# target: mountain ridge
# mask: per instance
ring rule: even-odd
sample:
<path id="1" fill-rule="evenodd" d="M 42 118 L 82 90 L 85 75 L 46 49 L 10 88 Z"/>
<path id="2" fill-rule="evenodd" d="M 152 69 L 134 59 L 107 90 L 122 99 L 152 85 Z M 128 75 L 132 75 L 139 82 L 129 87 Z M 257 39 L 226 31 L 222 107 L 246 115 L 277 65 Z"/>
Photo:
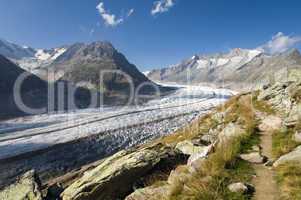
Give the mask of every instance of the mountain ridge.
<path id="1" fill-rule="evenodd" d="M 74 85 L 94 90 L 101 90 L 101 92 L 115 92 L 127 94 L 130 86 L 126 77 L 130 78 L 134 85 L 137 86 L 145 82 L 151 82 L 147 77 L 138 70 L 136 66 L 128 61 L 126 57 L 115 48 L 112 43 L 105 41 L 97 41 L 89 43 L 83 43 L 79 42 L 69 45 L 63 45 L 59 47 L 50 49 L 35 49 L 28 47 L 24 47 L 12 43 L 6 42 L 2 44 L 2 51 L 0 45 L 0 54 L 2 54 L 16 64 L 30 72 L 49 82 L 62 81 L 68 81 L 74 84 Z M 104 76 L 104 85 L 99 85 L 100 73 L 104 71 L 106 72 L 113 71 Z M 7 49 L 9 45 L 15 47 L 15 50 L 11 51 L 17 55 L 8 54 L 3 49 Z M 31 54 L 25 54 L 29 48 L 31 50 Z M 123 89 L 127 89 L 123 93 Z"/>
<path id="2" fill-rule="evenodd" d="M 287 72 L 289 75 L 291 70 L 297 70 L 301 69 L 301 57 L 300 53 L 296 48 L 279 54 L 270 55 L 259 49 L 243 49 L 237 48 L 225 53 L 202 55 L 196 55 L 177 64 L 167 68 L 157 69 L 151 71 L 146 75 L 152 80 L 162 82 L 173 82 L 181 84 L 213 84 L 219 87 L 227 87 L 235 90 L 241 86 L 248 87 L 252 87 L 257 84 L 261 85 L 269 83 L 270 75 L 279 73 L 287 66 Z M 258 82 L 255 85 L 254 82 Z"/>

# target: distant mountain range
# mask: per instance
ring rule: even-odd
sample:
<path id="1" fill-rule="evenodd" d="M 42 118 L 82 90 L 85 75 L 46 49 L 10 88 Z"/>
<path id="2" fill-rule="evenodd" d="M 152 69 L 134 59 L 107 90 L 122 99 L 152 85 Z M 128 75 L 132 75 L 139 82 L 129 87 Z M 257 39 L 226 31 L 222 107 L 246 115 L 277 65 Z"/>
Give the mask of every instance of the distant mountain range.
<path id="1" fill-rule="evenodd" d="M 33 73 L 45 80 L 50 81 L 64 80 L 69 81 L 79 86 L 97 90 L 100 88 L 101 90 L 109 92 L 114 91 L 124 91 L 129 86 L 126 82 L 125 77 L 119 74 L 113 74 L 107 73 L 105 76 L 104 85 L 100 86 L 99 80 L 100 72 L 103 70 L 118 70 L 127 74 L 132 80 L 135 85 L 137 85 L 143 82 L 149 82 L 148 78 L 137 69 L 136 66 L 128 62 L 124 55 L 120 53 L 108 42 L 94 42 L 90 44 L 77 43 L 47 50 L 43 49 L 35 49 L 30 47 L 18 45 L 4 40 L 0 40 L 0 54 L 6 57 L 24 69 Z M 52 71 L 49 75 L 48 71 Z"/>
<path id="2" fill-rule="evenodd" d="M 148 78 L 137 69 L 136 66 L 128 62 L 124 55 L 120 54 L 109 42 L 94 42 L 90 44 L 78 43 L 48 50 L 38 49 L 18 45 L 4 40 L 0 40 L 0 53 L 1 57 L 0 68 L 1 72 L 0 83 L 1 105 L 0 110 L 0 114 L 7 115 L 12 112 L 13 114 L 9 116 L 15 116 L 21 114 L 15 105 L 5 106 L 13 101 L 12 91 L 14 83 L 19 75 L 26 71 L 32 73 L 26 82 L 26 90 L 22 91 L 22 95 L 24 95 L 28 105 L 44 106 L 47 102 L 47 88 L 48 84 L 54 84 L 56 87 L 59 82 L 71 85 L 79 90 L 76 100 L 82 105 L 86 105 L 89 100 L 89 91 L 103 94 L 105 104 L 116 105 L 122 104 L 128 100 L 130 87 L 127 78 L 130 78 L 135 87 L 145 82 L 151 82 Z M 105 70 L 114 72 L 104 74 L 104 80 L 100 84 L 100 73 Z M 154 90 L 147 88 L 143 88 L 141 92 L 145 94 L 150 94 Z M 169 88 L 159 87 L 164 91 Z M 114 71 L 120 72 L 123 73 L 128 77 Z"/>
<path id="3" fill-rule="evenodd" d="M 209 55 L 197 55 L 185 60 L 181 63 L 170 67 L 154 70 L 146 73 L 151 80 L 162 82 L 173 82 L 183 84 L 195 84 L 208 83 L 223 87 L 238 89 L 260 86 L 269 83 L 274 79 L 285 78 L 289 78 L 298 72 L 300 76 L 301 64 L 301 56 L 298 50 L 294 49 L 281 54 L 269 55 L 261 50 L 256 49 L 252 50 L 244 49 L 234 49 L 227 53 L 221 53 Z"/>

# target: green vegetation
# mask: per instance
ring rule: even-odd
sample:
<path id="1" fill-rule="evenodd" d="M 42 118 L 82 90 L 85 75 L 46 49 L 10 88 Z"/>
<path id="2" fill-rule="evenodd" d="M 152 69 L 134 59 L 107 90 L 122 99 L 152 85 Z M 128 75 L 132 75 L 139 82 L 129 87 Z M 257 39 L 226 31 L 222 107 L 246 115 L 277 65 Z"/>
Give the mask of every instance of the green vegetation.
<path id="1" fill-rule="evenodd" d="M 283 195 L 281 199 L 286 200 L 297 200 L 301 199 L 301 167 L 299 163 L 287 163 L 276 168 L 277 176 L 277 180 L 279 184 Z M 276 158 L 280 157 L 280 156 L 290 152 L 301 144 L 296 142 L 293 139 L 294 132 L 301 130 L 301 121 L 295 127 L 282 130 L 275 132 L 273 136 L 273 153 Z"/>
<path id="2" fill-rule="evenodd" d="M 209 132 L 210 129 L 214 129 L 221 125 L 225 127 L 230 123 L 235 123 L 243 128 L 244 134 L 238 136 L 219 143 L 214 152 L 206 159 L 197 161 L 193 165 L 193 171 L 190 166 L 184 165 L 178 166 L 168 179 L 168 192 L 159 195 L 153 198 L 168 200 L 216 200 L 221 199 L 242 200 L 251 199 L 251 194 L 242 194 L 230 192 L 227 187 L 230 183 L 242 182 L 246 183 L 250 182 L 254 174 L 254 170 L 249 163 L 238 158 L 238 154 L 250 151 L 254 145 L 258 145 L 259 141 L 259 137 L 257 134 L 257 121 L 255 118 L 251 95 L 247 94 L 231 98 L 226 104 L 217 108 L 217 112 L 223 113 L 223 117 L 217 120 L 213 113 L 205 116 L 191 125 L 179 131 L 173 135 L 165 137 L 159 141 L 164 143 L 173 144 L 188 139 L 192 139 L 201 135 Z"/>
<path id="3" fill-rule="evenodd" d="M 258 100 L 259 91 L 257 91 L 252 93 L 252 102 L 253 108 L 261 112 L 265 113 L 269 115 L 273 115 L 277 113 L 276 112 L 267 102 Z"/>
<path id="4" fill-rule="evenodd" d="M 294 129 L 286 128 L 287 129 L 275 131 L 273 135 L 273 154 L 275 158 L 279 158 L 281 156 L 290 152 L 297 147 L 301 143 L 298 143 L 293 140 L 293 136 L 295 132 Z"/>
<path id="5" fill-rule="evenodd" d="M 208 114 L 193 122 L 189 125 L 179 130 L 175 133 L 171 135 L 161 138 L 155 142 L 159 142 L 161 143 L 170 145 L 171 144 L 176 144 L 182 141 L 192 139 L 201 135 L 208 133 L 210 129 L 214 128 L 219 124 L 214 120 L 212 118 L 212 114 Z"/>
<path id="6" fill-rule="evenodd" d="M 183 200 L 181 199 L 197 200 L 232 199 L 242 200 L 251 198 L 251 196 L 242 194 L 232 193 L 227 189 L 227 186 L 232 183 L 239 182 L 250 182 L 254 171 L 249 163 L 238 159 L 237 156 L 241 151 L 242 147 L 242 141 L 249 139 L 247 134 L 243 137 L 239 137 L 225 143 L 218 147 L 218 148 L 214 153 L 210 155 L 208 159 L 199 161 L 199 167 L 195 173 L 189 173 L 189 169 L 185 169 L 184 165 L 177 173 L 176 177 L 173 177 L 169 193 L 166 199 L 171 200 Z"/>

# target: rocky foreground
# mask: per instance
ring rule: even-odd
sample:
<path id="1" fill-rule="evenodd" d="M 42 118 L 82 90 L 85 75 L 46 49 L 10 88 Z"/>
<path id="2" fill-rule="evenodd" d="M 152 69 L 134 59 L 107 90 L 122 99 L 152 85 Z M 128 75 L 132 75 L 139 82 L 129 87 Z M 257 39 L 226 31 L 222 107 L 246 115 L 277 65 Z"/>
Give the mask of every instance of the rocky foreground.
<path id="1" fill-rule="evenodd" d="M 83 168 L 80 172 L 67 174 L 42 186 L 32 170 L 20 177 L 18 181 L 0 192 L 0 200 L 33 200 L 52 199 L 75 200 L 116 200 L 120 199 L 131 200 L 168 199 L 172 200 L 193 199 L 259 199 L 263 197 L 262 191 L 266 193 L 280 191 L 279 196 L 284 199 L 301 199 L 301 193 L 301 122 L 301 81 L 290 81 L 267 86 L 261 90 L 237 95 L 212 112 L 173 134 L 133 149 L 121 151 L 110 157 Z M 273 183 L 276 179 L 278 183 L 265 186 L 262 182 Z M 272 194 L 265 199 L 273 198 L 276 194 Z"/>

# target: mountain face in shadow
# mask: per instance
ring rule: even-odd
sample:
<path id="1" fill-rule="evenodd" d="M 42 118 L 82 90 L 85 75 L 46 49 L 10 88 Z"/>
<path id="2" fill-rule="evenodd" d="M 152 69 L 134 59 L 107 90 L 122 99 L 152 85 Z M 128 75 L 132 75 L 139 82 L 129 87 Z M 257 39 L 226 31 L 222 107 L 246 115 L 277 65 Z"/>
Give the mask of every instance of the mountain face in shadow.
<path id="1" fill-rule="evenodd" d="M 20 103 L 15 103 L 18 102 L 15 97 L 19 95 L 23 104 L 32 109 L 40 109 L 44 108 L 45 109 L 33 114 L 39 114 L 47 112 L 68 110 L 78 108 L 83 108 L 89 105 L 91 96 L 91 92 L 87 89 L 76 87 L 68 82 L 60 81 L 50 84 L 36 76 L 24 70 L 13 63 L 3 56 L 0 55 L 0 96 L 1 94 L 0 103 L 0 119 L 3 119 L 31 114 L 25 111 L 20 108 Z M 20 77 L 25 77 L 21 84 L 16 84 L 16 83 Z M 67 97 L 69 94 L 74 96 L 74 101 L 69 101 Z M 13 88 L 17 85 L 19 85 L 20 90 L 18 92 Z M 51 95 L 47 93 L 51 91 Z M 70 93 L 74 91 L 74 95 Z M 60 92 L 61 96 L 58 96 Z"/>

